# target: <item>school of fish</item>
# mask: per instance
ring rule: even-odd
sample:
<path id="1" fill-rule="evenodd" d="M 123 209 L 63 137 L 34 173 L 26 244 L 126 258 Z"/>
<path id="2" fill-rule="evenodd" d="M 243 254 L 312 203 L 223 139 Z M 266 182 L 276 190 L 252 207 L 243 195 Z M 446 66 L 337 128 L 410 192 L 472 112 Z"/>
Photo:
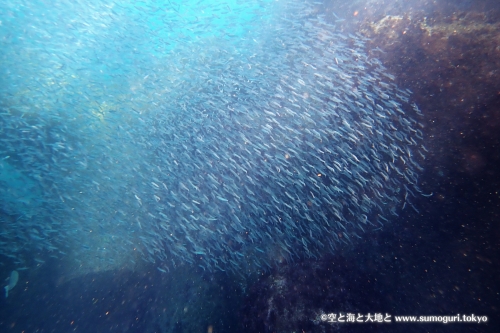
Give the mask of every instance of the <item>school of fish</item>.
<path id="1" fill-rule="evenodd" d="M 38 2 L 24 1 L 0 5 L 3 16 L 0 32 L 4 45 L 0 51 L 4 86 L 0 91 L 0 157 L 1 205 L 0 256 L 21 266 L 33 263 L 34 253 L 62 257 L 70 251 L 77 257 L 95 247 L 93 240 L 99 239 L 99 259 L 112 262 L 118 253 L 136 251 L 163 273 L 178 265 L 192 264 L 204 271 L 249 272 L 268 270 L 277 262 L 320 257 L 381 228 L 408 206 L 418 212 L 412 201 L 415 196 L 424 194 L 417 184 L 425 156 L 422 113 L 411 100 L 411 92 L 395 85 L 395 79 L 376 58 L 383 50 L 366 48 L 367 39 L 358 33 L 339 32 L 336 13 L 319 15 L 322 4 L 291 0 L 279 1 L 201 1 L 189 5 L 173 1 L 123 4 L 97 1 L 76 2 L 57 1 L 49 8 Z"/>

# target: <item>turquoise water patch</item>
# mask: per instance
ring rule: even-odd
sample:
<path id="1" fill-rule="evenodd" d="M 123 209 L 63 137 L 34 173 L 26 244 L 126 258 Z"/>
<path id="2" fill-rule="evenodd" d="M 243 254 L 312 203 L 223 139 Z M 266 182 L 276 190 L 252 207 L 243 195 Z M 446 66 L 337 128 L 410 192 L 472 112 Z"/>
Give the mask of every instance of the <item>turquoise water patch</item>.
<path id="1" fill-rule="evenodd" d="M 1 209 L 8 214 L 15 215 L 20 215 L 30 217 L 34 215 L 41 202 L 42 192 L 37 183 L 33 180 L 17 170 L 5 160 L 0 161 L 0 191 Z"/>

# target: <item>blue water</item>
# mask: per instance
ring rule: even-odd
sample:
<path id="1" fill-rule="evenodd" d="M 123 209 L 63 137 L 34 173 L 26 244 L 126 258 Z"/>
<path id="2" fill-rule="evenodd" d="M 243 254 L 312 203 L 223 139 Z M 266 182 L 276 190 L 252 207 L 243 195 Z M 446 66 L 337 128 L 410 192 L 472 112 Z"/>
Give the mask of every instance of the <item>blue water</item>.
<path id="1" fill-rule="evenodd" d="M 294 1 L 166 1 L 127 2 L 22 1 L 0 3 L 1 74 L 0 99 L 0 272 L 7 277 L 15 269 L 20 279 L 1 303 L 0 327 L 5 331 L 54 332 L 112 332 L 287 331 L 277 317 L 289 318 L 278 309 L 287 308 L 298 315 L 287 320 L 304 322 L 303 330 L 337 329 L 316 322 L 321 311 L 425 311 L 425 306 L 404 306 L 406 296 L 411 304 L 431 304 L 432 311 L 439 311 L 422 290 L 430 288 L 435 296 L 447 288 L 429 281 L 424 273 L 435 269 L 433 278 L 464 289 L 443 266 L 435 267 L 433 250 L 425 251 L 428 243 L 453 248 L 454 223 L 436 231 L 433 218 L 445 196 L 433 180 L 437 166 L 427 162 L 437 148 L 428 145 L 430 116 L 418 104 L 421 93 L 416 94 L 381 61 L 387 53 L 357 28 L 358 11 L 344 10 L 348 4 Z M 446 313 L 477 311 L 472 306 L 456 307 L 465 297 L 461 295 L 443 306 Z M 465 1 L 458 9 L 470 8 Z M 418 292 L 407 287 L 418 284 Z"/>

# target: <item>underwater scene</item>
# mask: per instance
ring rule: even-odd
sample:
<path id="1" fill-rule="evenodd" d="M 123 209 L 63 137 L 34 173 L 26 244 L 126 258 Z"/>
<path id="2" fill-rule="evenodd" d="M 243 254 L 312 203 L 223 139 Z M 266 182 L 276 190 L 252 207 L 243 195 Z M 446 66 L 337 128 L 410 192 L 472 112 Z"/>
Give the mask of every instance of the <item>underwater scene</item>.
<path id="1" fill-rule="evenodd" d="M 0 332 L 285 333 L 360 332 L 500 332 L 500 3 L 496 0 L 140 0 L 5 0 L 0 3 L 0 280 Z"/>

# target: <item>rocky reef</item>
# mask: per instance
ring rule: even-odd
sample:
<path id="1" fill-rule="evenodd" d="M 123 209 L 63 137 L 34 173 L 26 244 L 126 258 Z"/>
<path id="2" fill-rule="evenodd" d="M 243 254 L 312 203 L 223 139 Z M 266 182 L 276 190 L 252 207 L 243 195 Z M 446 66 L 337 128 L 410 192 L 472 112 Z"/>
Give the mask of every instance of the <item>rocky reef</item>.
<path id="1" fill-rule="evenodd" d="M 376 308 L 380 310 L 379 297 L 377 289 L 378 282 L 371 276 L 363 272 L 364 268 L 355 262 L 350 262 L 342 257 L 327 257 L 320 261 L 305 261 L 292 265 L 283 265 L 279 267 L 272 273 L 253 285 L 249 291 L 243 311 L 243 326 L 246 332 L 328 332 L 343 329 L 346 324 L 324 322 L 321 318 L 322 315 L 333 313 L 358 313 L 363 310 L 367 312 Z"/>

